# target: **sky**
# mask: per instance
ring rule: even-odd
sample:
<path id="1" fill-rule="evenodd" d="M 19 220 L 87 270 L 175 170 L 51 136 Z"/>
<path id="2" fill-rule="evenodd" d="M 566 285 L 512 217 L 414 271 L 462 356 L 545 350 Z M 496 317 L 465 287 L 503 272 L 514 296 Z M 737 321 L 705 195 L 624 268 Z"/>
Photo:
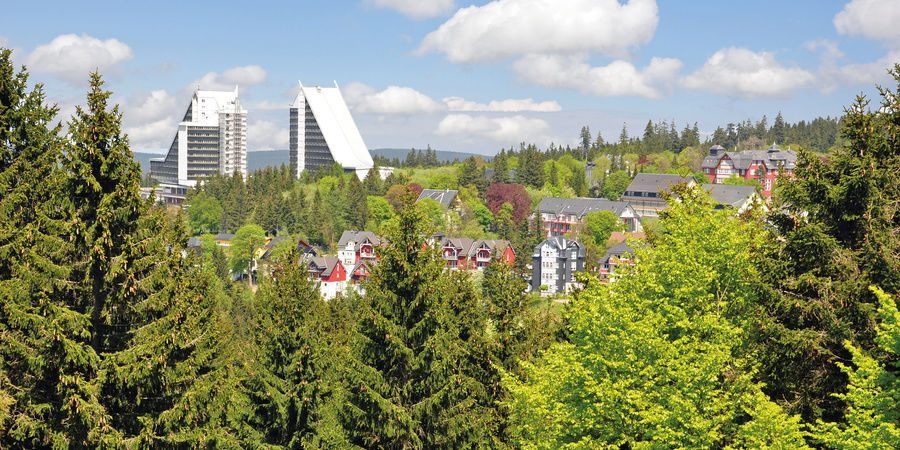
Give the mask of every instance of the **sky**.
<path id="1" fill-rule="evenodd" d="M 648 120 L 675 121 L 678 129 L 695 122 L 707 134 L 717 126 L 767 116 L 770 123 L 779 112 L 790 122 L 840 114 L 859 92 L 877 98 L 876 85 L 893 86 L 887 70 L 900 60 L 900 0 L 687 1 L 617 0 L 352 0 L 273 2 L 221 1 L 89 2 L 7 2 L 0 17 L 0 46 L 13 49 L 13 61 L 28 68 L 33 82 L 43 82 L 49 101 L 58 104 L 63 122 L 84 102 L 89 72 L 99 69 L 120 108 L 133 151 L 163 151 L 170 143 L 195 89 L 239 90 L 242 104 L 248 111 L 248 150 L 286 149 L 288 145 L 288 108 L 299 85 L 339 85 L 369 148 L 431 148 L 491 155 L 520 143 L 577 145 L 583 125 L 607 139 L 617 139 L 624 124 L 632 135 L 641 134 Z"/>

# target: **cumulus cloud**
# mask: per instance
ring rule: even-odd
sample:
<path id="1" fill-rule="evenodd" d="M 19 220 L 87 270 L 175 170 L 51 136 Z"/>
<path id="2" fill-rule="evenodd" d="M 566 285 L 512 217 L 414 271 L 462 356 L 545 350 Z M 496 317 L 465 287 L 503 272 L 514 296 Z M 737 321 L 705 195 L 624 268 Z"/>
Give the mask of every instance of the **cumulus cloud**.
<path id="1" fill-rule="evenodd" d="M 476 116 L 465 114 L 449 114 L 441 120 L 435 132 L 438 136 L 457 136 L 465 139 L 476 138 L 484 138 L 507 144 L 513 144 L 524 141 L 539 141 L 546 140 L 544 134 L 549 127 L 548 123 L 541 119 L 528 118 L 520 115 L 504 117 Z"/>
<path id="2" fill-rule="evenodd" d="M 450 111 L 480 111 L 503 112 L 519 112 L 523 111 L 540 112 L 556 112 L 562 109 L 558 102 L 554 101 L 535 102 L 532 98 L 520 99 L 492 100 L 487 104 L 479 103 L 467 100 L 461 97 L 447 97 L 442 100 L 447 106 Z"/>
<path id="3" fill-rule="evenodd" d="M 526 53 L 549 53 L 564 54 L 593 51 L 612 56 L 624 56 L 630 48 L 647 43 L 652 37 L 658 22 L 658 10 L 655 0 L 631 0 L 624 5 L 615 0 L 496 0 L 482 6 L 472 6 L 458 10 L 453 17 L 425 37 L 416 53 L 443 52 L 450 62 L 483 62 L 500 60 Z"/>
<path id="4" fill-rule="evenodd" d="M 891 41 L 894 45 L 900 43 L 900 3 L 895 0 L 854 0 L 849 3 L 834 17 L 833 22 L 838 34 L 858 35 L 875 40 Z"/>
<path id="5" fill-rule="evenodd" d="M 874 62 L 860 63 L 840 64 L 837 59 L 823 56 L 823 62 L 817 73 L 818 84 L 825 93 L 829 93 L 840 87 L 863 84 L 868 86 L 873 82 L 885 82 L 891 79 L 888 70 L 895 64 L 900 62 L 900 51 L 892 51 Z"/>
<path id="6" fill-rule="evenodd" d="M 649 98 L 659 98 L 662 94 L 661 90 L 671 84 L 682 66 L 681 61 L 671 58 L 652 58 L 648 66 L 640 70 L 627 61 L 617 60 L 605 66 L 592 67 L 585 60 L 585 56 L 527 55 L 514 63 L 513 68 L 520 76 L 522 80 L 547 87 L 577 90 L 584 93 L 600 96 L 639 96 Z"/>
<path id="7" fill-rule="evenodd" d="M 56 37 L 50 43 L 38 46 L 26 58 L 25 63 L 29 69 L 35 72 L 51 73 L 64 80 L 75 83 L 83 83 L 87 81 L 89 72 L 99 69 L 105 71 L 114 69 L 116 65 L 132 59 L 134 55 L 129 46 L 115 39 L 101 40 L 87 35 L 65 34 Z"/>
<path id="8" fill-rule="evenodd" d="M 413 19 L 422 19 L 437 16 L 448 12 L 454 8 L 454 0 L 370 0 L 366 1 L 373 6 L 379 8 L 393 9 Z"/>
<path id="9" fill-rule="evenodd" d="M 248 124 L 247 133 L 247 145 L 248 151 L 263 150 L 284 149 L 288 149 L 289 134 L 288 129 L 280 126 L 272 121 L 259 120 Z"/>
<path id="10" fill-rule="evenodd" d="M 158 149 L 168 148 L 177 128 L 177 122 L 187 104 L 179 105 L 176 97 L 163 90 L 156 90 L 149 92 L 137 91 L 120 103 L 123 117 L 125 131 L 129 136 L 131 146 L 137 150 L 149 148 Z"/>
<path id="11" fill-rule="evenodd" d="M 445 105 L 414 89 L 407 87 L 391 86 L 379 92 L 375 89 L 362 83 L 349 83 L 342 89 L 345 99 L 350 107 L 360 113 L 383 114 L 397 114 L 401 115 L 424 114 L 439 112 L 445 110 Z"/>
<path id="12" fill-rule="evenodd" d="M 248 65 L 229 69 L 219 74 L 215 72 L 209 72 L 191 85 L 192 88 L 199 85 L 200 89 L 207 90 L 233 90 L 235 85 L 242 86 L 249 86 L 261 84 L 266 81 L 267 73 L 262 67 L 256 65 Z"/>
<path id="13" fill-rule="evenodd" d="M 756 52 L 743 48 L 730 47 L 720 50 L 713 54 L 701 68 L 681 81 L 686 88 L 705 90 L 736 98 L 786 97 L 796 89 L 806 86 L 815 80 L 814 74 L 799 68 L 786 68 L 779 64 L 770 52 Z"/>

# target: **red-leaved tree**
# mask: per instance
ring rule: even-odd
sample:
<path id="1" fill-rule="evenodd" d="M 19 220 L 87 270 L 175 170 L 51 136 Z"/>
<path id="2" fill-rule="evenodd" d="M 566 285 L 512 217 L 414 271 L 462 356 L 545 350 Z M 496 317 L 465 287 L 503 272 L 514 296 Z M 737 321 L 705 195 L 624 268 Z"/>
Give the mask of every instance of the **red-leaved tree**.
<path id="1" fill-rule="evenodd" d="M 501 208 L 503 204 L 507 202 L 511 204 L 513 208 L 513 220 L 516 224 L 520 224 L 531 213 L 531 201 L 529 196 L 523 186 L 517 184 L 495 183 L 488 187 L 485 193 L 485 200 L 489 209 L 496 215 Z"/>

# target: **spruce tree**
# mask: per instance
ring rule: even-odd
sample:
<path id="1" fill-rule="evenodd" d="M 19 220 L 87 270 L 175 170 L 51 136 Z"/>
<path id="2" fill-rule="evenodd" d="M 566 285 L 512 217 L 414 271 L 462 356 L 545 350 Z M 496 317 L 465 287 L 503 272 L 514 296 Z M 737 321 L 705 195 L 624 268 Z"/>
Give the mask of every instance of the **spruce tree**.
<path id="1" fill-rule="evenodd" d="M 380 261 L 371 272 L 357 327 L 354 373 L 345 421 L 354 444 L 365 447 L 412 448 L 449 448 L 470 447 L 488 439 L 489 424 L 493 422 L 483 383 L 472 375 L 477 372 L 469 365 L 467 355 L 479 347 L 473 343 L 483 331 L 477 321 L 465 322 L 454 312 L 462 310 L 476 311 L 472 292 L 465 292 L 443 273 L 444 264 L 425 240 L 430 233 L 422 213 L 413 206 L 413 197 L 409 195 L 386 239 L 391 245 L 380 248 Z"/>
<path id="2" fill-rule="evenodd" d="M 73 249 L 73 240 L 68 237 L 67 211 L 70 207 L 60 165 L 62 145 L 59 126 L 50 127 L 58 108 L 46 105 L 42 85 L 27 90 L 28 74 L 23 70 L 16 73 L 11 61 L 11 50 L 0 49 L 0 342 L 0 446 L 14 448 L 97 446 L 117 440 L 108 415 L 100 403 L 94 382 L 101 356 L 90 346 L 90 311 L 72 298 L 69 288 L 73 274 L 68 257 Z"/>
<path id="3" fill-rule="evenodd" d="M 363 185 L 355 175 L 351 174 L 350 181 L 347 185 L 346 192 L 347 218 L 349 227 L 356 230 L 363 230 L 370 216 L 368 209 L 366 191 Z"/>

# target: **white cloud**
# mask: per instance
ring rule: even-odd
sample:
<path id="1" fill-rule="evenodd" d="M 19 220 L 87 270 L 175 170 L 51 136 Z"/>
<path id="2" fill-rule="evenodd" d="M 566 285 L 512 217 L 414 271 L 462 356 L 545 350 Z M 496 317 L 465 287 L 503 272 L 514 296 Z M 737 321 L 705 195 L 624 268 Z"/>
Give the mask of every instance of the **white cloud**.
<path id="1" fill-rule="evenodd" d="M 229 69 L 220 74 L 213 72 L 208 73 L 198 80 L 191 84 L 191 89 L 199 85 L 200 89 L 205 90 L 224 90 L 229 91 L 234 89 L 235 85 L 244 86 L 249 86 L 261 84 L 266 81 L 267 73 L 263 68 L 257 65 L 249 65 Z"/>
<path id="2" fill-rule="evenodd" d="M 785 97 L 791 94 L 794 90 L 809 84 L 815 80 L 814 74 L 799 68 L 785 68 L 776 61 L 773 54 L 766 52 L 757 53 L 744 48 L 729 47 L 718 51 L 709 58 L 702 68 L 681 80 L 686 88 L 707 90 L 727 96 L 740 98 Z"/>
<path id="3" fill-rule="evenodd" d="M 39 46 L 26 57 L 25 63 L 29 69 L 35 72 L 53 73 L 60 78 L 69 82 L 82 83 L 87 81 L 90 72 L 99 69 L 105 71 L 115 68 L 118 64 L 132 59 L 134 55 L 129 46 L 115 39 L 108 39 L 104 41 L 87 35 L 66 34 L 55 37 L 50 43 Z"/>
<path id="4" fill-rule="evenodd" d="M 247 145 L 248 151 L 263 150 L 284 149 L 288 149 L 289 134 L 288 129 L 282 127 L 271 121 L 259 120 L 248 124 L 247 132 Z"/>
<path id="5" fill-rule="evenodd" d="M 458 10 L 453 17 L 425 37 L 416 53 L 443 52 L 450 62 L 483 62 L 500 60 L 526 53 L 575 53 L 593 51 L 612 56 L 624 56 L 630 48 L 647 43 L 652 37 L 658 23 L 657 6 L 655 0 L 632 0 L 623 5 L 616 0 L 496 0 L 482 6 L 472 6 Z"/>
<path id="6" fill-rule="evenodd" d="M 385 8 L 395 10 L 413 19 L 422 19 L 437 16 L 448 12 L 454 8 L 454 0 L 368 0 L 368 3 L 378 8 Z"/>
<path id="7" fill-rule="evenodd" d="M 133 126 L 128 126 L 124 129 L 128 135 L 132 150 L 137 151 L 143 151 L 149 149 L 168 149 L 177 131 L 177 123 L 175 117 L 167 117 L 161 119 Z"/>
<path id="8" fill-rule="evenodd" d="M 833 22 L 838 34 L 858 35 L 875 40 L 893 41 L 893 43 L 900 43 L 900 3 L 895 0 L 854 0 L 845 5 L 844 9 L 834 16 Z"/>
<path id="9" fill-rule="evenodd" d="M 520 99 L 492 100 L 487 104 L 483 104 L 467 100 L 461 97 L 447 97 L 442 100 L 447 106 L 450 111 L 480 111 L 503 112 L 519 112 L 523 111 L 540 112 L 556 112 L 562 109 L 558 102 L 554 101 L 535 102 L 532 98 Z"/>
<path id="10" fill-rule="evenodd" d="M 383 114 L 395 114 L 406 115 L 439 112 L 445 110 L 445 105 L 414 89 L 407 87 L 391 86 L 379 92 L 375 89 L 362 83 L 355 82 L 349 84 L 342 89 L 345 99 L 350 107 L 360 113 Z"/>
<path id="11" fill-rule="evenodd" d="M 853 86 L 863 84 L 870 88 L 872 83 L 884 82 L 890 80 L 888 69 L 892 68 L 896 63 L 900 63 L 900 51 L 892 51 L 875 61 L 867 63 L 856 63 L 839 65 L 837 59 L 825 57 L 817 75 L 819 85 L 826 94 L 844 86 Z"/>
<path id="12" fill-rule="evenodd" d="M 177 122 L 186 106 L 178 104 L 176 97 L 163 90 L 155 90 L 148 93 L 140 91 L 136 92 L 120 103 L 122 112 L 125 131 L 129 136 L 130 142 L 133 148 L 138 151 L 145 149 L 167 149 L 177 129 Z"/>
<path id="13" fill-rule="evenodd" d="M 586 56 L 527 55 L 514 63 L 513 68 L 524 81 L 552 88 L 573 89 L 588 94 L 600 96 L 639 96 L 649 98 L 658 98 L 662 95 L 661 89 L 671 84 L 682 66 L 681 61 L 671 58 L 652 58 L 649 65 L 640 70 L 629 62 L 617 60 L 605 66 L 593 67 L 584 61 Z"/>
<path id="14" fill-rule="evenodd" d="M 479 138 L 485 138 L 507 144 L 514 144 L 525 141 L 546 141 L 544 134 L 550 125 L 544 120 L 528 118 L 520 115 L 504 117 L 474 116 L 466 114 L 449 114 L 441 120 L 435 132 L 438 136 L 456 136 L 464 139 Z"/>

